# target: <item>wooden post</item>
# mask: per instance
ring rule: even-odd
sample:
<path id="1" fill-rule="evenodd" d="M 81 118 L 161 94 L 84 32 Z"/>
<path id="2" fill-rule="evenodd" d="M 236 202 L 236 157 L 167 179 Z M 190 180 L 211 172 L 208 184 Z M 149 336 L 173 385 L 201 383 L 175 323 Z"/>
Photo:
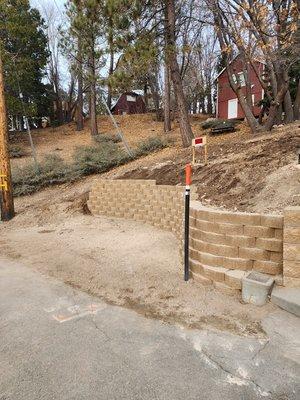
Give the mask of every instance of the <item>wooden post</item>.
<path id="1" fill-rule="evenodd" d="M 13 196 L 12 189 L 11 170 L 10 163 L 8 143 L 8 131 L 5 100 L 4 93 L 4 86 L 3 71 L 1 53 L 1 47 L 0 50 L 0 175 L 2 175 L 0 186 L 0 190 L 1 196 L 0 200 L 1 204 L 1 220 L 7 221 L 13 218 L 15 214 L 14 210 Z"/>
<path id="2" fill-rule="evenodd" d="M 207 137 L 206 135 L 206 140 L 204 148 L 204 155 L 205 161 L 205 165 L 207 165 L 208 161 L 208 152 L 207 145 L 208 147 L 207 141 Z"/>

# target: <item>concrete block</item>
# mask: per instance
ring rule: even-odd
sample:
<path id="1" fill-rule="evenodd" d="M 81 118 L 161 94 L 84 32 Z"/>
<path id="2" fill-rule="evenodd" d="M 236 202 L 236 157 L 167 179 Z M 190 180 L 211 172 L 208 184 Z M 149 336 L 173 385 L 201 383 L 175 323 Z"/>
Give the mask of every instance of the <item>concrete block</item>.
<path id="1" fill-rule="evenodd" d="M 200 274 L 198 274 L 192 271 L 192 278 L 197 282 L 205 286 L 211 286 L 213 283 L 214 282 L 210 279 Z"/>
<path id="2" fill-rule="evenodd" d="M 234 246 L 243 247 L 251 247 L 255 246 L 255 238 L 256 237 L 234 235 L 236 236 L 226 236 L 226 237 L 228 244 L 230 244 Z"/>
<path id="3" fill-rule="evenodd" d="M 239 294 L 240 292 L 240 290 L 229 286 L 225 283 L 223 282 L 219 282 L 215 281 L 217 282 L 213 282 L 213 285 L 216 290 L 226 295 L 233 296 L 235 296 Z"/>
<path id="4" fill-rule="evenodd" d="M 284 241 L 285 243 L 300 244 L 300 224 L 299 227 L 293 227 L 285 226 L 284 229 Z"/>
<path id="5" fill-rule="evenodd" d="M 215 244 L 207 243 L 202 247 L 206 250 L 202 250 L 204 251 L 211 254 L 219 256 L 230 257 L 237 257 L 238 255 L 238 247 L 228 246 L 219 244 Z"/>
<path id="6" fill-rule="evenodd" d="M 270 261 L 277 262 L 279 263 L 282 262 L 283 258 L 283 252 L 269 252 Z"/>
<path id="7" fill-rule="evenodd" d="M 236 289 L 241 289 L 242 287 L 242 279 L 247 273 L 247 272 L 239 270 L 227 270 L 225 274 L 225 283 L 229 286 Z"/>
<path id="8" fill-rule="evenodd" d="M 245 303 L 250 303 L 259 306 L 266 304 L 268 297 L 274 283 L 274 279 L 267 275 L 252 271 L 244 277 L 242 279 L 242 298 Z"/>
<path id="9" fill-rule="evenodd" d="M 283 218 L 282 216 L 272 215 L 262 215 L 261 218 L 261 225 L 268 227 L 277 228 L 282 228 L 283 226 Z"/>
<path id="10" fill-rule="evenodd" d="M 300 244 L 293 244 L 285 243 L 284 246 L 283 252 L 284 260 L 291 260 L 300 261 Z"/>
<path id="11" fill-rule="evenodd" d="M 196 219 L 192 217 L 191 216 L 189 220 L 190 228 L 195 228 L 196 226 Z"/>
<path id="12" fill-rule="evenodd" d="M 253 265 L 253 261 L 248 259 L 235 258 L 231 258 L 223 257 L 222 266 L 229 269 L 235 269 L 247 271 L 252 270 Z"/>
<path id="13" fill-rule="evenodd" d="M 292 278 L 300 278 L 300 261 L 296 261 L 284 260 L 283 265 L 283 272 L 284 276 Z"/>
<path id="14" fill-rule="evenodd" d="M 199 251 L 200 259 L 199 261 L 203 264 L 208 265 L 214 267 L 224 267 L 224 257 L 220 256 L 216 256 L 208 253 L 200 252 Z"/>
<path id="15" fill-rule="evenodd" d="M 208 278 L 214 281 L 223 282 L 224 282 L 225 278 L 225 273 L 227 270 L 227 269 L 220 267 L 214 267 L 206 265 L 202 265 L 203 267 L 203 275 Z"/>
<path id="16" fill-rule="evenodd" d="M 285 287 L 298 288 L 300 288 L 300 278 L 297 278 L 285 276 L 283 278 L 283 283 Z"/>
<path id="17" fill-rule="evenodd" d="M 257 248 L 246 248 L 240 247 L 239 250 L 239 258 L 241 258 L 253 260 L 269 260 L 269 253 L 265 250 Z"/>
<path id="18" fill-rule="evenodd" d="M 267 250 L 271 251 L 282 252 L 283 250 L 283 244 L 282 240 L 269 238 L 257 238 L 256 241 L 256 245 L 258 248 Z"/>
<path id="19" fill-rule="evenodd" d="M 299 317 L 300 317 L 300 288 L 279 288 L 277 287 L 273 289 L 271 297 L 271 302 L 272 302 L 281 308 Z"/>
<path id="20" fill-rule="evenodd" d="M 206 242 L 195 239 L 194 238 L 192 243 L 193 243 L 192 247 L 196 250 L 199 251 L 204 252 L 206 253 L 208 249 L 208 244 Z"/>
<path id="21" fill-rule="evenodd" d="M 221 234 L 230 235 L 243 235 L 243 225 L 237 225 L 230 223 L 226 223 L 222 224 L 217 224 L 218 228 L 217 232 Z"/>
<path id="22" fill-rule="evenodd" d="M 244 228 L 243 232 L 245 236 L 249 236 L 259 238 L 270 238 L 275 236 L 275 228 L 273 228 L 262 226 L 244 226 Z"/>
<path id="23" fill-rule="evenodd" d="M 213 222 L 214 220 L 213 214 L 210 211 L 206 210 L 201 210 L 197 209 L 199 210 L 195 210 L 196 214 L 196 217 L 198 220 L 209 221 Z"/>
<path id="24" fill-rule="evenodd" d="M 253 269 L 256 271 L 267 274 L 272 275 L 277 275 L 281 273 L 282 273 L 282 265 L 281 263 L 277 263 L 270 261 L 265 261 L 259 260 L 261 261 L 254 261 L 253 264 Z"/>
<path id="25" fill-rule="evenodd" d="M 296 226 L 300 227 L 300 207 L 298 206 L 292 206 L 294 207 L 289 207 L 284 210 L 284 223 L 285 227 L 288 226 Z"/>
<path id="26" fill-rule="evenodd" d="M 212 232 L 217 233 L 219 232 L 219 228 L 218 224 L 216 224 L 212 222 L 200 220 L 197 219 L 196 222 L 196 228 L 203 231 L 208 232 Z"/>
<path id="27" fill-rule="evenodd" d="M 200 231 L 201 233 L 201 240 L 208 242 L 208 243 L 217 244 L 229 245 L 231 243 L 230 239 L 228 239 L 226 235 L 217 233 Z"/>
<path id="28" fill-rule="evenodd" d="M 197 239 L 198 240 L 202 240 L 202 234 L 203 232 L 196 229 L 190 228 L 190 237 L 193 238 Z"/>
<path id="29" fill-rule="evenodd" d="M 193 258 L 193 260 L 201 262 L 201 253 L 193 249 L 190 249 L 190 256 L 192 260 Z"/>
<path id="30" fill-rule="evenodd" d="M 261 217 L 259 214 L 243 213 L 234 213 L 219 211 L 215 211 L 214 214 L 214 221 L 217 222 L 224 223 L 228 223 L 240 225 L 260 225 Z"/>
<path id="31" fill-rule="evenodd" d="M 191 258 L 190 263 L 190 269 L 194 272 L 198 274 L 202 274 L 203 276 L 203 267 L 201 263 L 195 260 L 192 260 Z"/>

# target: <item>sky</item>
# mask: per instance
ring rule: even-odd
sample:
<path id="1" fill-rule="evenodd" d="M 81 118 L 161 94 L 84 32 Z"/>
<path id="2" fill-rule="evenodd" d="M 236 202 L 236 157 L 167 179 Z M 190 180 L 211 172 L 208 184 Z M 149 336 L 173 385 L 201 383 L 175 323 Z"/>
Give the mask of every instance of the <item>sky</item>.
<path id="1" fill-rule="evenodd" d="M 42 10 L 42 7 L 46 5 L 47 4 L 52 4 L 55 6 L 57 5 L 58 8 L 63 11 L 64 9 L 64 4 L 66 0 L 30 0 L 30 4 L 34 7 L 38 8 L 38 9 Z"/>

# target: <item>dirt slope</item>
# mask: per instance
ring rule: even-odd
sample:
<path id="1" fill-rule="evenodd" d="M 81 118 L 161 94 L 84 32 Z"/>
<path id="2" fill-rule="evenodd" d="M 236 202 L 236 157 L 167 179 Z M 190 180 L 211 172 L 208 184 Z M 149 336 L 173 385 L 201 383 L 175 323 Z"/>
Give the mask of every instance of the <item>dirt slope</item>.
<path id="1" fill-rule="evenodd" d="M 300 125 L 296 123 L 267 134 L 256 136 L 223 135 L 222 141 L 215 142 L 209 138 L 209 162 L 207 166 L 194 167 L 193 182 L 196 187 L 200 200 L 204 203 L 235 210 L 250 211 L 274 211 L 281 212 L 283 208 L 293 203 L 293 196 L 300 193 L 300 170 L 296 163 L 296 151 L 300 146 Z M 176 184 L 184 182 L 183 170 L 186 163 L 190 161 L 190 152 L 186 150 L 179 150 L 171 157 L 162 159 L 159 164 L 147 167 L 141 166 L 133 170 L 131 169 L 114 177 L 137 179 L 156 179 L 159 184 Z"/>

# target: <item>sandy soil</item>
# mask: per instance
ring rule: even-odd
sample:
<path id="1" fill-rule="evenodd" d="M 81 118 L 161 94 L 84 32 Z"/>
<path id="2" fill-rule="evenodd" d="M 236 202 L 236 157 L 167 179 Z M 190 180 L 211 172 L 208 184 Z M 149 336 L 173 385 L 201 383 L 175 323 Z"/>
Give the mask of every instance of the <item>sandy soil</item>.
<path id="1" fill-rule="evenodd" d="M 40 193 L 33 196 L 27 206 L 23 201 L 17 217 L 9 223 L 0 224 L 0 255 L 12 259 L 20 259 L 25 265 L 43 273 L 57 278 L 73 286 L 100 297 L 108 302 L 131 308 L 146 316 L 158 318 L 168 322 L 179 323 L 192 327 L 201 327 L 208 326 L 233 332 L 242 335 L 265 336 L 260 326 L 260 319 L 275 308 L 270 304 L 262 309 L 240 303 L 239 298 L 230 297 L 192 281 L 184 283 L 182 273 L 182 265 L 179 254 L 179 244 L 176 238 L 171 234 L 138 222 L 101 217 L 96 218 L 82 213 L 80 201 L 65 197 L 61 193 L 59 203 L 55 200 L 42 211 L 43 197 Z"/>

